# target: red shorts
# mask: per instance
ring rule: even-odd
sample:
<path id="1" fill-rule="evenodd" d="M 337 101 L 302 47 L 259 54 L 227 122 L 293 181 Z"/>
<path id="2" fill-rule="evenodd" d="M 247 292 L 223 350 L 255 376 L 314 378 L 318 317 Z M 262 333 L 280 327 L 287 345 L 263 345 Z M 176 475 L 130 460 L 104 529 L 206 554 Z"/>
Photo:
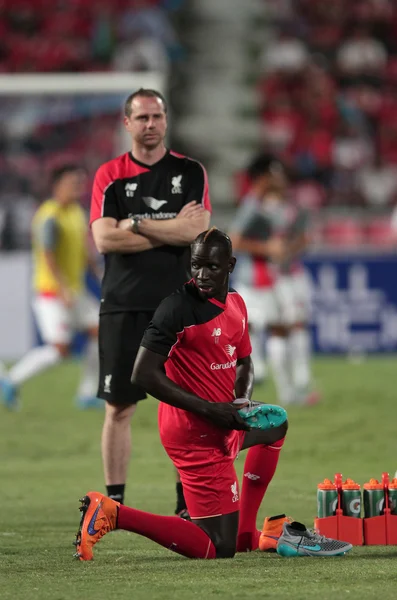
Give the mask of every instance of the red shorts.
<path id="1" fill-rule="evenodd" d="M 245 431 L 234 431 L 227 449 L 227 453 L 219 447 L 208 448 L 192 447 L 172 447 L 164 445 L 165 449 L 178 471 L 183 485 L 183 490 L 187 508 L 192 519 L 199 519 L 218 516 L 231 513 L 239 510 L 239 485 L 234 465 L 234 461 L 244 441 Z"/>

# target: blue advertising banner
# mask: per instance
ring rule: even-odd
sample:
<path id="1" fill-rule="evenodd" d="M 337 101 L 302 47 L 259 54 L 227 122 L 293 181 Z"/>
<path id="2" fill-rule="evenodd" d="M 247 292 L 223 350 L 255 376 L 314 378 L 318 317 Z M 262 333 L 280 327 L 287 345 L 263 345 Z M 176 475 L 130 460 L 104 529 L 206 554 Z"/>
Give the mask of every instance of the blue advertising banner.
<path id="1" fill-rule="evenodd" d="M 313 349 L 318 352 L 331 353 L 377 353 L 397 351 L 397 255 L 361 255 L 343 256 L 323 254 L 305 258 L 305 265 L 312 288 L 312 312 L 311 325 L 313 337 Z"/>
<path id="2" fill-rule="evenodd" d="M 349 255 L 323 254 L 305 257 L 304 264 L 310 281 L 312 302 L 311 323 L 313 350 L 319 353 L 327 353 L 356 354 L 397 352 L 397 254 L 383 255 L 369 255 L 363 254 Z M 99 283 L 88 274 L 87 283 L 92 293 L 99 298 Z M 85 340 L 84 335 L 77 335 L 73 345 L 74 352 L 78 354 L 82 350 Z"/>

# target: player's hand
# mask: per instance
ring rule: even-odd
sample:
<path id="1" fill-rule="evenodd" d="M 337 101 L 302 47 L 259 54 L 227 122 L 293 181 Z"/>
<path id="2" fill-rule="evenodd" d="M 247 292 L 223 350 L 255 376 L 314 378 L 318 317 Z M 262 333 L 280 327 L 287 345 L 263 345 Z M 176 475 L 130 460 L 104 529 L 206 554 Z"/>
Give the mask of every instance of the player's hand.
<path id="1" fill-rule="evenodd" d="M 60 296 L 61 300 L 66 307 L 66 308 L 70 308 L 73 306 L 74 302 L 74 295 L 72 291 L 68 288 L 64 287 L 60 289 Z"/>
<path id="2" fill-rule="evenodd" d="M 250 431 L 251 429 L 239 414 L 237 408 L 231 403 L 217 403 L 209 402 L 206 411 L 205 417 L 212 422 L 212 423 L 220 428 L 230 430 L 237 430 Z"/>
<path id="3" fill-rule="evenodd" d="M 203 208 L 201 204 L 199 204 L 195 201 L 192 201 L 187 204 L 183 206 L 181 210 L 176 217 L 177 219 L 180 218 L 195 218 L 199 216 L 201 216 L 205 209 Z"/>

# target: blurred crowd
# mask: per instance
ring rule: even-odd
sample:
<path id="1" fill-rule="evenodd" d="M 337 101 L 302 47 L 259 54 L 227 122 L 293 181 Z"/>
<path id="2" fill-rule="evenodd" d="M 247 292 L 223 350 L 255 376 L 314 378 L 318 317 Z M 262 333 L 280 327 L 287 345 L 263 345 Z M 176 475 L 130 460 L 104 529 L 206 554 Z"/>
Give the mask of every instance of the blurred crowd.
<path id="1" fill-rule="evenodd" d="M 94 2 L 87 0 L 3 0 L 0 4 L 0 72 L 73 72 L 115 70 L 122 71 L 166 71 L 171 61 L 178 59 L 182 51 L 168 14 L 179 7 L 184 0 L 98 0 Z"/>
<path id="2" fill-rule="evenodd" d="M 106 71 L 167 73 L 171 65 L 183 58 L 183 52 L 172 23 L 172 13 L 182 5 L 184 0 L 101 0 L 93 3 L 89 0 L 3 0 L 0 4 L 0 72 L 10 73 L 83 72 Z M 66 162 L 81 162 L 91 175 L 99 164 L 114 157 L 120 150 L 121 122 L 120 115 L 126 94 L 104 95 L 6 96 L 0 98 L 0 249 L 26 248 L 30 246 L 30 221 L 38 202 L 48 196 L 48 175 L 54 167 Z"/>
<path id="3" fill-rule="evenodd" d="M 345 213 L 322 221 L 318 241 L 354 246 L 364 243 L 387 246 L 395 244 L 395 235 L 391 232 L 389 215 L 397 202 L 397 2 L 393 0 L 333 0 L 327 3 L 316 0 L 262 0 L 266 35 L 262 35 L 255 82 L 260 99 L 261 151 L 272 152 L 285 162 L 293 183 L 292 192 L 297 202 L 311 209 L 338 209 Z M 166 74 L 186 55 L 178 37 L 173 17 L 185 0 L 67 0 L 1 0 L 0 5 L 0 73 L 26 72 L 159 71 Z M 30 218 L 38 200 L 48 194 L 47 176 L 53 167 L 64 162 L 81 161 L 91 174 L 98 165 L 118 153 L 120 146 L 120 110 L 124 97 L 118 94 L 105 96 L 0 97 L 0 249 L 28 247 Z M 249 182 L 242 172 L 238 180 L 240 197 L 248 190 Z M 354 216 L 354 210 L 361 212 L 359 221 Z"/>
<path id="4" fill-rule="evenodd" d="M 257 82 L 261 100 L 261 127 L 263 147 L 278 154 L 289 167 L 299 190 L 313 206 L 332 206 L 368 207 L 379 212 L 394 205 L 397 199 L 397 3 L 392 0 L 333 0 L 329 2 L 314 0 L 267 0 L 266 5 L 270 26 L 270 36 L 263 48 L 260 58 L 260 76 Z"/>

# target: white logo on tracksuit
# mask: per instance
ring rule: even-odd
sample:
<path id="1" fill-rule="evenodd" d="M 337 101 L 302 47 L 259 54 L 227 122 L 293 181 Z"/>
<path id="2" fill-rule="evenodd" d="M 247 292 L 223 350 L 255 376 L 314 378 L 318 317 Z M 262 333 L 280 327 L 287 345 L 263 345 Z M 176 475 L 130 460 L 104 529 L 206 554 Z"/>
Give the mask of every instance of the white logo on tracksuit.
<path id="1" fill-rule="evenodd" d="M 106 375 L 104 379 L 104 392 L 107 393 L 111 393 L 111 385 L 112 375 L 110 374 L 108 375 Z"/>
<path id="2" fill-rule="evenodd" d="M 136 183 L 126 183 L 125 186 L 126 197 L 134 197 L 134 194 L 138 186 L 138 184 Z"/>
<path id="3" fill-rule="evenodd" d="M 182 189 L 181 185 L 182 175 L 177 175 L 179 176 L 174 176 L 171 181 L 172 186 L 173 186 L 171 191 L 173 195 L 174 194 L 180 194 L 182 193 Z"/>

